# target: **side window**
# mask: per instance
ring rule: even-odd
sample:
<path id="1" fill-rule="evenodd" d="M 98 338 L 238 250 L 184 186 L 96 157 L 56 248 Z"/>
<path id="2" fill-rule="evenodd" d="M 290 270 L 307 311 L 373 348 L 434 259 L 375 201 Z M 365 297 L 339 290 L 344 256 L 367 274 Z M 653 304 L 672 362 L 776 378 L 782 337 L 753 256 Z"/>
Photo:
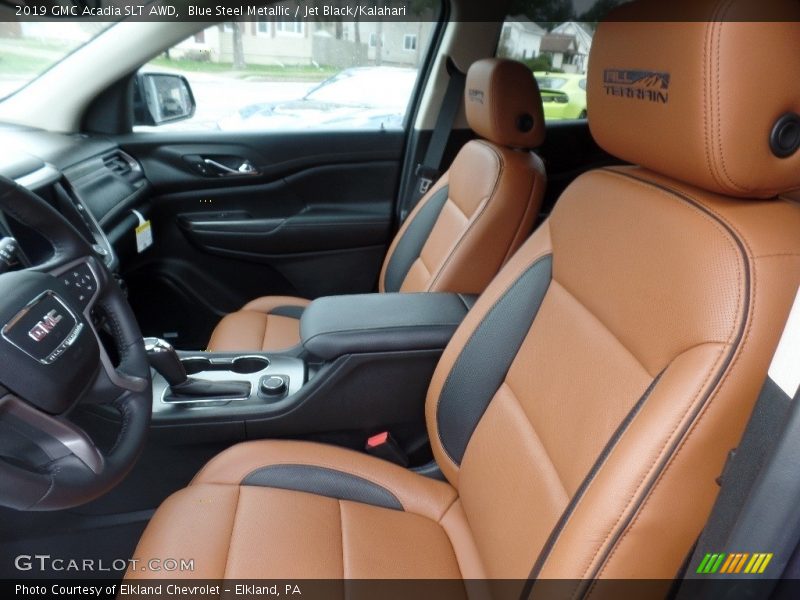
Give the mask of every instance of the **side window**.
<path id="1" fill-rule="evenodd" d="M 163 129 L 218 131 L 377 130 L 395 130 L 403 128 L 412 93 L 439 15 L 439 0 L 417 2 L 419 14 L 409 14 L 409 21 L 280 21 L 272 19 L 228 22 L 210 27 L 173 46 L 144 66 L 141 71 L 179 73 L 189 81 L 196 103 L 196 111 L 191 119 L 158 127 Z M 136 126 L 135 131 L 151 131 L 152 127 Z"/>
<path id="2" fill-rule="evenodd" d="M 497 56 L 521 61 L 529 67 L 535 76 L 541 92 L 546 120 L 583 119 L 587 117 L 586 75 L 589 56 L 597 23 L 607 11 L 627 0 L 585 0 L 581 2 L 561 2 L 545 3 L 532 0 L 518 0 L 511 4 L 515 11 L 506 17 L 499 40 Z"/>

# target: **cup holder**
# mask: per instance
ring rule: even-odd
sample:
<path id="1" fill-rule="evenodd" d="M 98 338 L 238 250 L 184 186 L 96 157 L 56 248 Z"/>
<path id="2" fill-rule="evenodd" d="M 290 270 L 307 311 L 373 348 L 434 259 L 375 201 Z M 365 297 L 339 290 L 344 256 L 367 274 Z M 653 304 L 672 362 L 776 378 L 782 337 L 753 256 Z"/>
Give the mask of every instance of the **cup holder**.
<path id="1" fill-rule="evenodd" d="M 236 357 L 230 365 L 230 370 L 238 374 L 249 374 L 256 373 L 265 369 L 269 366 L 269 362 L 266 358 L 255 356 Z"/>
<path id="2" fill-rule="evenodd" d="M 269 360 L 263 357 L 255 356 L 242 356 L 231 359 L 219 360 L 212 361 L 208 358 L 200 357 L 188 357 L 181 360 L 188 375 L 191 376 L 202 372 L 215 371 L 226 371 L 244 375 L 256 373 L 266 369 L 269 365 Z"/>
<path id="3" fill-rule="evenodd" d="M 211 360 L 204 358 L 183 358 L 181 361 L 186 371 L 189 376 L 205 371 L 213 370 Z"/>

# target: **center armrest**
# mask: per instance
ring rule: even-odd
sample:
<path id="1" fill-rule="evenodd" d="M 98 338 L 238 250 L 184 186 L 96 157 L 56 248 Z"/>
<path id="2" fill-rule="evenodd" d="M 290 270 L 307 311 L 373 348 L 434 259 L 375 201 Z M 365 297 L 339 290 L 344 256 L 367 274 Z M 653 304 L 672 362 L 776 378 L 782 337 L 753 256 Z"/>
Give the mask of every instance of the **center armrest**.
<path id="1" fill-rule="evenodd" d="M 474 296 L 446 293 L 383 293 L 368 294 L 326 297 L 313 301 L 303 314 L 300 325 L 300 332 L 303 346 L 310 353 L 324 360 L 331 360 L 343 355 L 376 352 L 444 349 L 457 328 L 474 302 Z"/>

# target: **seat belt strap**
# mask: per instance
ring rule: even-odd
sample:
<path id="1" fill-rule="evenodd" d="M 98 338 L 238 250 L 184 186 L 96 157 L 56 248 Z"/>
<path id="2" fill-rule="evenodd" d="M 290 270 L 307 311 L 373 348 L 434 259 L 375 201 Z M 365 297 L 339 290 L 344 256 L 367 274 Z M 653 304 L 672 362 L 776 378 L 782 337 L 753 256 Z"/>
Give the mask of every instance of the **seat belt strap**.
<path id="1" fill-rule="evenodd" d="M 798 292 L 765 381 L 738 447 L 732 451 L 720 477 L 720 492 L 688 565 L 684 580 L 677 595 L 678 600 L 719 597 L 721 579 L 728 586 L 748 586 L 748 598 L 767 597 L 772 588 L 766 580 L 776 581 L 782 574 L 800 540 L 800 512 L 796 508 L 800 499 L 800 478 L 796 477 L 800 453 L 800 297 Z M 754 579 L 759 580 L 757 586 L 752 585 Z"/>
<path id="2" fill-rule="evenodd" d="M 402 216 L 403 220 L 441 175 L 442 162 L 450 136 L 462 103 L 466 81 L 466 75 L 460 71 L 450 57 L 446 58 L 446 66 L 449 77 L 448 85 L 441 106 L 423 162 L 418 164 L 415 169 L 416 182 L 413 188 L 412 200 L 406 207 Z"/>

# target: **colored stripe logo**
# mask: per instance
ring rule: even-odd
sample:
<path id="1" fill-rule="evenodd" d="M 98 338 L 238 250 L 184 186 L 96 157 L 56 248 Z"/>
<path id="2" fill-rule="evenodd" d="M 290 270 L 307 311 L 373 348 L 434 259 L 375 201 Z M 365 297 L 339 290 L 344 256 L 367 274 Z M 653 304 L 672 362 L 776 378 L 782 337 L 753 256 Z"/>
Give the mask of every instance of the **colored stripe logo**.
<path id="1" fill-rule="evenodd" d="M 706 553 L 696 570 L 696 574 L 763 574 L 773 557 L 773 553 Z"/>

